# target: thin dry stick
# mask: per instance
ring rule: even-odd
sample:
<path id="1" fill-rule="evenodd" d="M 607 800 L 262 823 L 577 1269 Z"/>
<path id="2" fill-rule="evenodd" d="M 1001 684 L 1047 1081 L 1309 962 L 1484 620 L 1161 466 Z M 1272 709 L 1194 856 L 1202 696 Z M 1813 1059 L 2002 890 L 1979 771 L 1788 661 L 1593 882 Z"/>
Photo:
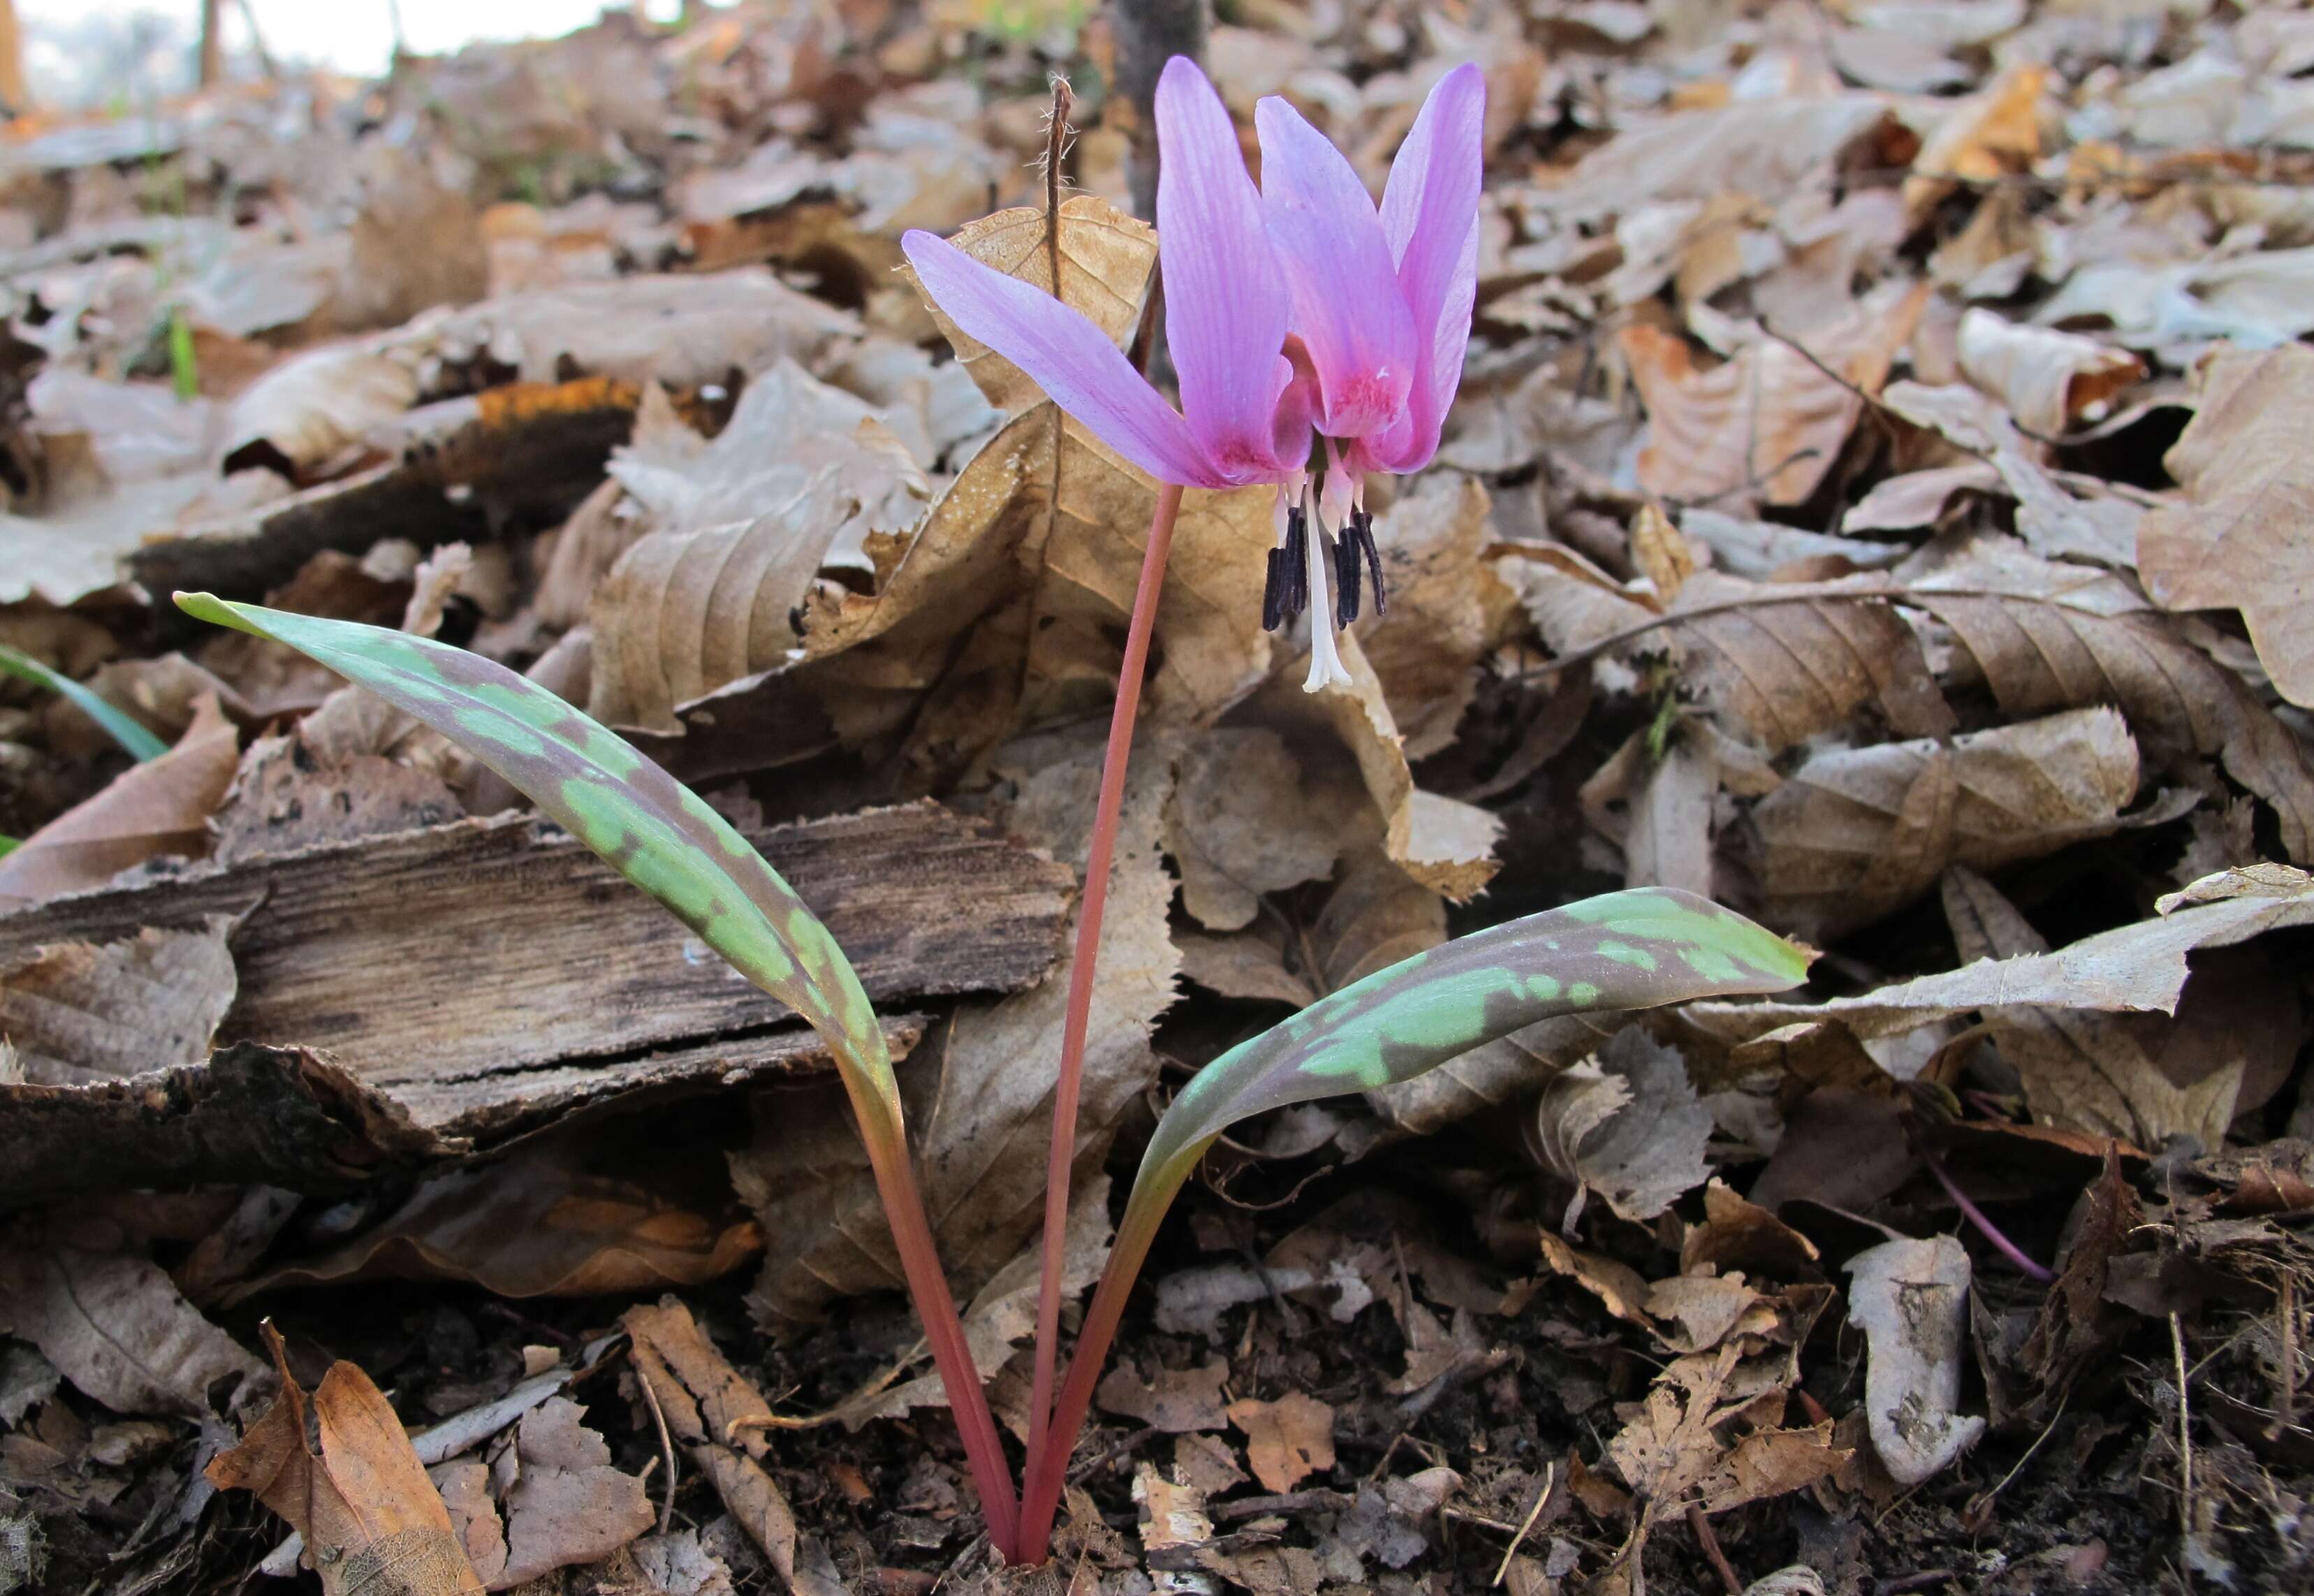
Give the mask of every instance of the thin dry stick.
<path id="1" fill-rule="evenodd" d="M 658 1531 L 662 1537 L 670 1533 L 677 1479 L 677 1461 L 662 1408 L 647 1372 L 639 1367 L 635 1370 L 636 1379 L 653 1418 L 666 1467 L 666 1488 Z"/>
<path id="2" fill-rule="evenodd" d="M 1067 1448 L 1073 1437 L 1055 1433 L 1053 1424 L 1060 1304 L 1071 1177 L 1093 980 L 1132 736 L 1158 601 L 1183 489 L 1175 484 L 1160 486 L 1134 604 L 1106 752 L 1073 957 L 1049 1147 L 1029 1452 L 1032 1470 L 1049 1447 Z"/>
<path id="3" fill-rule="evenodd" d="M 1545 1478 L 1532 1506 L 1518 1526 L 1489 1583 L 1491 1587 L 1499 1587 L 1506 1578 L 1515 1555 L 1538 1520 L 1555 1484 L 1555 1463 L 1547 1463 Z"/>
<path id="4" fill-rule="evenodd" d="M 1700 1503 L 1690 1503 L 1686 1510 L 1686 1519 L 1700 1547 L 1732 1596 L 1744 1596 L 1745 1586 L 1725 1556 Z"/>
<path id="5" fill-rule="evenodd" d="M 2284 1432 L 2294 1425 L 2294 1401 L 2298 1355 L 2296 1345 L 2296 1311 L 2292 1272 L 2286 1268 L 2281 1273 L 2278 1294 L 2279 1299 L 2281 1357 L 2278 1365 L 2279 1390 L 2277 1394 L 2275 1418 L 2266 1430 L 2268 1440 L 2278 1440 Z"/>
<path id="6" fill-rule="evenodd" d="M 2192 1531 L 2193 1456 L 2190 1431 L 2190 1412 L 2187 1394 L 2188 1376 L 2180 1316 L 2174 1311 L 2168 1315 L 2178 1389 L 2178 1440 L 2181 1458 L 2180 1469 L 2179 1521 L 2181 1536 L 2180 1569 L 2189 1566 L 2183 1543 L 2191 1539 Z"/>

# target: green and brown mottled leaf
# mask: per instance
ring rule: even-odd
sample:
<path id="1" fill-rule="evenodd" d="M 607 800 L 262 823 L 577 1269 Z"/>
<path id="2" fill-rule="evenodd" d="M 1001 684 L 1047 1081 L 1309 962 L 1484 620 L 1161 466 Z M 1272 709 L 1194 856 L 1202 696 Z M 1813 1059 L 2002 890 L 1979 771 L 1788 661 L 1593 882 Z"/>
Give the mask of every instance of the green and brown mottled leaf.
<path id="1" fill-rule="evenodd" d="M 196 617 L 284 643 L 378 695 L 473 754 L 671 912 L 756 985 L 793 1008 L 827 1040 L 845 1069 L 856 1107 L 879 1106 L 896 1132 L 899 1107 L 883 1036 L 852 966 L 822 923 L 743 837 L 706 803 L 625 741 L 540 686 L 480 656 L 410 633 L 179 593 L 178 605 Z"/>
<path id="2" fill-rule="evenodd" d="M 1206 1067 L 1175 1098 L 1156 1130 L 1136 1181 L 1133 1205 L 1169 1196 L 1206 1146 L 1235 1122 L 1264 1110 L 1355 1090 L 1373 1089 L 1411 1079 L 1487 1042 L 1551 1016 L 1645 1008 L 1688 999 L 1780 992 L 1804 982 L 1811 955 L 1741 916 L 1691 894 L 1669 888 L 1640 888 L 1600 896 L 1460 938 L 1361 979 L 1232 1050 Z"/>

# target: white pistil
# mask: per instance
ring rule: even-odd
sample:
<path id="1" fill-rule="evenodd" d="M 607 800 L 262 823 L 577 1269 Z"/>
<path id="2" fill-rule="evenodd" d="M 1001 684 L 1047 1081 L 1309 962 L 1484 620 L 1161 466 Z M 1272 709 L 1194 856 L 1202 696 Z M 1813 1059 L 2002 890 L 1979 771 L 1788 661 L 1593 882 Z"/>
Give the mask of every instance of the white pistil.
<path id="1" fill-rule="evenodd" d="M 1311 665 L 1303 686 L 1305 692 L 1318 692 L 1329 684 L 1348 688 L 1355 684 L 1338 651 L 1334 633 L 1335 611 L 1327 586 L 1327 560 L 1323 551 L 1326 540 L 1320 527 L 1312 527 L 1306 542 L 1306 565 L 1311 598 L 1309 615 L 1311 639 Z"/>

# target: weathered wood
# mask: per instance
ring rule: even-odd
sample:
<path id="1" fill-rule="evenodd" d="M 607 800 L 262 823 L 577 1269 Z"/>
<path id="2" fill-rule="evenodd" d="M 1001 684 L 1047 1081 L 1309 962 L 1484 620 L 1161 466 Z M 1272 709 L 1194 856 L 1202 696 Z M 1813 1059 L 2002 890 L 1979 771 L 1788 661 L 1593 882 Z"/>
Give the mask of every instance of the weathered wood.
<path id="1" fill-rule="evenodd" d="M 484 1098 L 458 1085 L 757 1033 L 795 1017 L 738 976 L 685 928 L 566 835 L 521 816 L 476 820 L 198 869 L 176 877 L 49 901 L 0 918 L 0 964 L 42 943 L 113 940 L 149 925 L 197 926 L 207 914 L 248 913 L 232 938 L 240 992 L 217 1039 L 322 1048 L 356 1075 L 412 1102 L 433 1091 L 428 1124 L 463 1124 L 488 1112 Z M 1016 990 L 1036 981 L 1051 964 L 1073 878 L 1066 869 L 1006 841 L 988 824 L 925 802 L 766 830 L 753 840 L 828 924 L 879 1005 L 930 995 Z"/>

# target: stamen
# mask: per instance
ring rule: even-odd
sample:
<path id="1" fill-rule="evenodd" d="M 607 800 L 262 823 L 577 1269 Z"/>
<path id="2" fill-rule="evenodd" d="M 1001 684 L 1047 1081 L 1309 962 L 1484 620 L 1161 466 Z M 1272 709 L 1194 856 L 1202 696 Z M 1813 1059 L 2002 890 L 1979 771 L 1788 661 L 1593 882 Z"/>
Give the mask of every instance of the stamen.
<path id="1" fill-rule="evenodd" d="M 1274 631 L 1302 613 L 1308 602 L 1308 586 L 1305 569 L 1308 537 L 1307 516 L 1298 504 L 1287 510 L 1280 545 L 1268 552 L 1263 605 L 1264 630 Z"/>
<path id="2" fill-rule="evenodd" d="M 1348 532 L 1357 549 L 1362 551 L 1373 589 L 1375 612 L 1380 616 L 1387 613 L 1386 587 L 1377 546 L 1373 536 L 1372 515 L 1361 507 L 1353 515 Z"/>
<path id="3" fill-rule="evenodd" d="M 1268 551 L 1263 604 L 1263 627 L 1266 631 L 1276 631 L 1284 621 L 1284 584 L 1281 578 L 1281 568 L 1285 561 L 1285 551 L 1281 546 Z"/>
<path id="4" fill-rule="evenodd" d="M 1353 524 L 1344 527 L 1334 549 L 1338 598 L 1337 615 L 1338 627 L 1347 628 L 1358 619 L 1360 605 L 1360 551 L 1355 533 L 1355 513 Z"/>

